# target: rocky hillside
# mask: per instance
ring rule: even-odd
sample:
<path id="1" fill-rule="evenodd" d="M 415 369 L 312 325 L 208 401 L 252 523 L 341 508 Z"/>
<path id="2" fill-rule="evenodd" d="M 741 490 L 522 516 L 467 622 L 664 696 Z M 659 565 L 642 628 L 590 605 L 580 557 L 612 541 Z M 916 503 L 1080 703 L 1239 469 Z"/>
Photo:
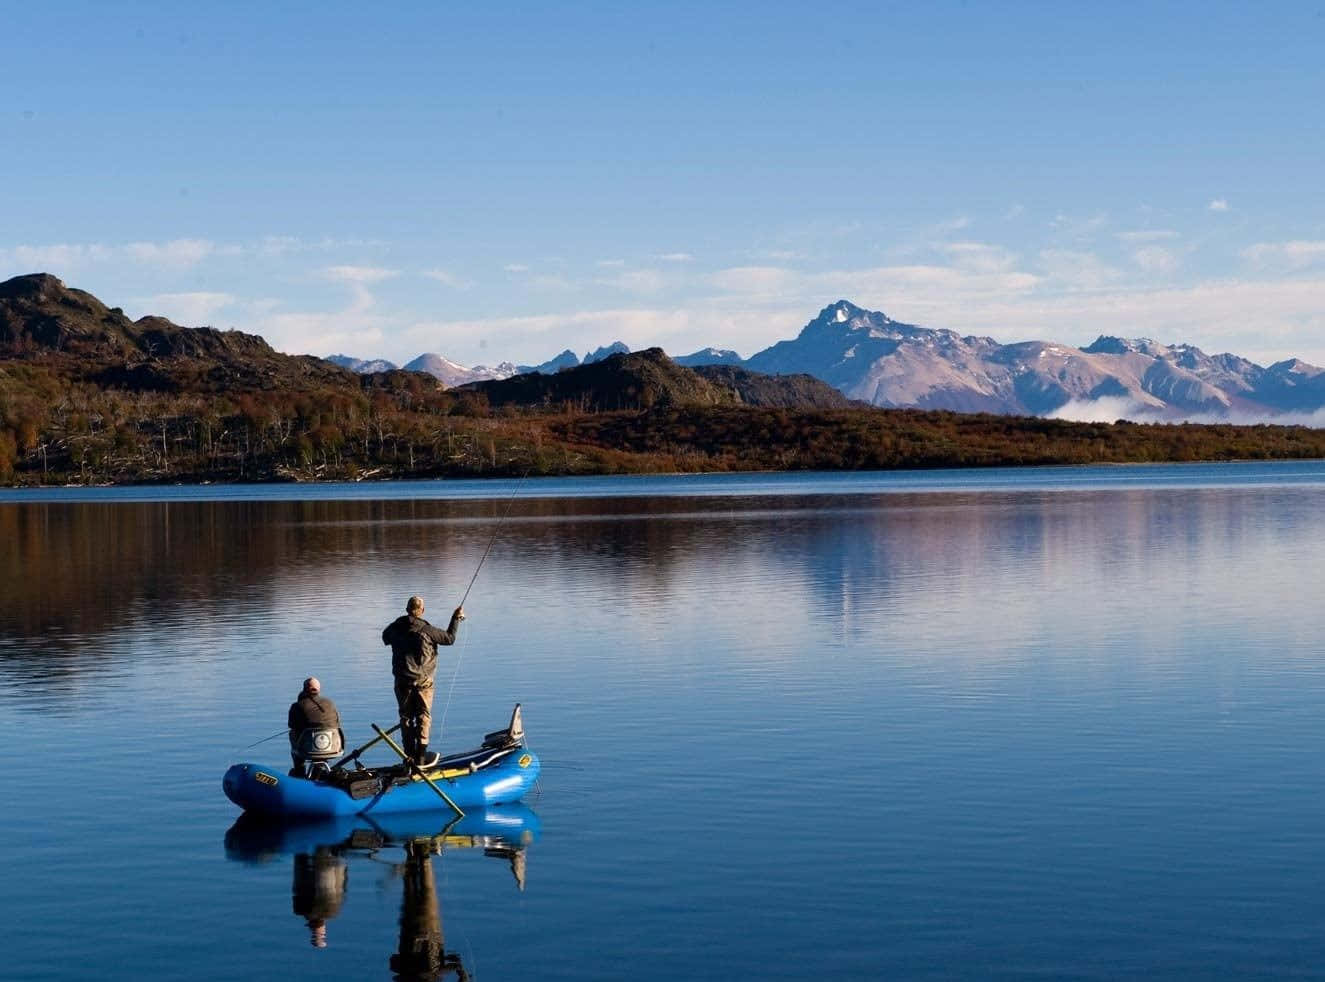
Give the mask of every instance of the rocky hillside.
<path id="1" fill-rule="evenodd" d="M 181 327 L 162 317 L 149 316 L 131 321 L 119 307 L 109 308 L 91 294 L 69 287 L 50 274 L 29 274 L 0 283 L 0 357 L 45 366 L 70 379 L 136 391 L 215 392 L 238 388 L 265 389 L 298 387 L 325 383 L 354 384 L 354 375 L 318 358 L 277 353 L 262 338 L 236 331 Z"/>

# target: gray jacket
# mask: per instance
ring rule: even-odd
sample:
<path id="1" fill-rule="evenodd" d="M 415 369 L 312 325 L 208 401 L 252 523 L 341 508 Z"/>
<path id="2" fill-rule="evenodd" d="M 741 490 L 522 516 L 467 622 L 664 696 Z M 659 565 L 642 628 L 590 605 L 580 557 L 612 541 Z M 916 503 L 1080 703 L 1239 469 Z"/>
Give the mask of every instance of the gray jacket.
<path id="1" fill-rule="evenodd" d="M 431 681 L 436 670 L 437 654 L 436 645 L 450 645 L 454 643 L 459 622 L 453 615 L 447 630 L 439 629 L 423 619 L 407 613 L 398 618 L 385 628 L 382 634 L 383 644 L 392 647 L 392 671 L 396 679 L 412 683 Z"/>
<path id="2" fill-rule="evenodd" d="M 292 732 L 292 740 L 305 729 L 312 728 L 339 729 L 341 724 L 337 708 L 332 700 L 321 695 L 313 696 L 303 692 L 289 708 L 287 716 L 288 727 Z"/>

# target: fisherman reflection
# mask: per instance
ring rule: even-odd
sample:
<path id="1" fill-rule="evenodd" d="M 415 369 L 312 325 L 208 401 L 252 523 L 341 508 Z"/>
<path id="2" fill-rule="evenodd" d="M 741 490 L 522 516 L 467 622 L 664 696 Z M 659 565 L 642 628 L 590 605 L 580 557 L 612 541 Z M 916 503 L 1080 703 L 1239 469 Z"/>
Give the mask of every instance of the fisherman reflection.
<path id="1" fill-rule="evenodd" d="M 315 948 L 327 947 L 327 921 L 338 915 L 345 900 L 348 868 L 346 860 L 334 847 L 319 845 L 312 854 L 299 853 L 294 856 L 292 899 L 293 913 L 305 919 L 309 930 L 310 942 Z"/>
<path id="2" fill-rule="evenodd" d="M 481 850 L 483 856 L 505 862 L 519 891 L 526 889 L 527 849 L 539 837 L 537 817 L 523 806 L 513 805 L 495 814 L 455 818 L 436 832 L 423 832 L 437 817 L 424 812 L 413 822 L 411 832 L 394 831 L 363 815 L 348 832 L 344 823 L 310 826 L 271 822 L 249 813 L 240 817 L 224 836 L 227 859 L 261 865 L 283 856 L 293 856 L 292 911 L 306 923 L 311 945 L 320 948 L 328 946 L 328 922 L 341 915 L 347 897 L 348 865 L 352 860 L 362 871 L 374 864 L 402 883 L 397 951 L 388 957 L 389 970 L 398 982 L 467 982 L 470 977 L 457 954 L 447 952 L 433 858 L 447 850 Z"/>
<path id="3" fill-rule="evenodd" d="M 397 867 L 404 881 L 398 952 L 390 957 L 389 966 L 397 982 L 434 982 L 453 972 L 456 979 L 463 982 L 469 978 L 458 955 L 446 953 L 439 900 L 436 892 L 432 855 L 442 845 L 438 839 L 416 838 L 405 843 L 405 862 Z"/>

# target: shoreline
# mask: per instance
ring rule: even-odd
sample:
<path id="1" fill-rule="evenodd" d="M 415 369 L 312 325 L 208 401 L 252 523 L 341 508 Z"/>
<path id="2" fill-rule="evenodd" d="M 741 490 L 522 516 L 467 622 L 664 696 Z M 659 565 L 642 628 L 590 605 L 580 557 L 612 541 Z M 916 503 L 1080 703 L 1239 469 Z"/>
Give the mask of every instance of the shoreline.
<path id="1" fill-rule="evenodd" d="M 838 494 L 972 493 L 1026 490 L 1051 491 L 1107 490 L 1141 485 L 1151 488 L 1213 487 L 1264 484 L 1283 487 L 1325 485 L 1325 458 L 1264 460 L 1105 462 L 1093 464 L 1033 464 L 998 466 L 839 471 L 735 471 L 440 478 L 397 478 L 366 481 L 188 482 L 81 485 L 74 484 L 0 488 L 0 505 L 34 503 L 183 502 L 187 501 L 492 500 L 510 497 L 514 486 L 525 499 L 569 497 L 773 496 L 801 493 Z M 1138 483 L 1127 477 L 1143 473 L 1146 478 Z"/>

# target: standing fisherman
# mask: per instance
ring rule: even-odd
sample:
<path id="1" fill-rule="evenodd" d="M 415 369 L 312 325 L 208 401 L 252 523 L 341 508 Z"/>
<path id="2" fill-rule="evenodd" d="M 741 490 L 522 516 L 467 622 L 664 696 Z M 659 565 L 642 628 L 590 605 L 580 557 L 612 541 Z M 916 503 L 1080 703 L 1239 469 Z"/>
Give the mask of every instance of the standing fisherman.
<path id="1" fill-rule="evenodd" d="M 437 753 L 428 753 L 427 746 L 429 740 L 438 644 L 449 645 L 454 643 L 459 623 L 465 618 L 463 606 L 455 608 L 447 630 L 441 630 L 423 619 L 424 603 L 421 597 L 412 595 L 407 602 L 406 614 L 398 618 L 385 628 L 382 635 L 383 644 L 392 647 L 392 669 L 405 751 L 419 767 L 433 767 L 440 758 Z"/>

